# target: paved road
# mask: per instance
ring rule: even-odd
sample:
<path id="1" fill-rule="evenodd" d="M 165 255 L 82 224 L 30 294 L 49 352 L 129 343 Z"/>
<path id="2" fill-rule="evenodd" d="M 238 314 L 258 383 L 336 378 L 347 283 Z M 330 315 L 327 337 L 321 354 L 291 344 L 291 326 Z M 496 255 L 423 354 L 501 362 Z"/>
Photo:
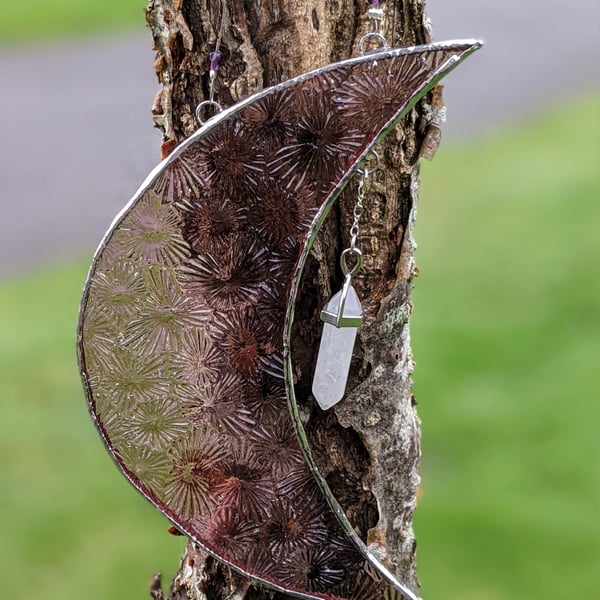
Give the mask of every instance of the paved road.
<path id="1" fill-rule="evenodd" d="M 460 137 L 469 136 L 483 129 L 500 127 L 516 119 L 523 119 L 540 109 L 576 94 L 600 88 L 600 2 L 596 0 L 506 0 L 500 1 L 464 0 L 426 0 L 429 15 L 433 23 L 434 38 L 439 40 L 466 37 L 477 37 L 484 40 L 485 47 L 470 58 L 445 80 L 445 100 L 448 110 L 447 122 L 444 131 L 447 137 Z"/>
<path id="2" fill-rule="evenodd" d="M 0 55 L 0 113 L 3 125 L 3 142 L 0 146 L 0 201 L 3 209 L 0 224 L 0 274 L 14 273 L 33 266 L 91 251 L 118 210 L 133 193 L 151 166 L 157 162 L 160 135 L 152 127 L 148 111 L 157 87 L 152 70 L 153 57 L 148 34 L 142 31 L 119 38 L 79 41 L 4 51 Z"/>
<path id="3" fill-rule="evenodd" d="M 0 147 L 0 275 L 14 274 L 66 257 L 91 252 L 116 213 L 137 188 L 158 157 L 159 135 L 152 128 L 149 112 L 153 97 L 158 88 L 154 78 L 149 34 L 143 31 L 106 39 L 80 40 L 0 51 L 0 111 L 3 127 L 3 142 Z M 487 46 L 453 73 L 447 84 L 448 121 L 445 129 L 447 137 L 465 136 L 521 118 L 556 99 L 597 87 L 600 12 L 597 0 L 574 0 L 569 4 L 571 15 L 564 15 L 564 0 L 505 0 L 501 3 L 476 0 L 427 0 L 436 38 L 482 37 Z"/>

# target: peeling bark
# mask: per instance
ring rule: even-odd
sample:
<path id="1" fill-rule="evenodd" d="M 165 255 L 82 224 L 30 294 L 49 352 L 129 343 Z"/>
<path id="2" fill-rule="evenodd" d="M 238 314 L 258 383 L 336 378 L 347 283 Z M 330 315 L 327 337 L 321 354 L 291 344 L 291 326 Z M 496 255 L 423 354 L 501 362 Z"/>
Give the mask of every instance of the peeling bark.
<path id="1" fill-rule="evenodd" d="M 335 494 L 363 538 L 394 572 L 412 588 L 417 590 L 416 545 L 412 524 L 419 479 L 418 471 L 420 428 L 411 389 L 412 361 L 409 332 L 411 282 L 416 273 L 412 232 L 418 188 L 418 157 L 433 153 L 437 131 L 434 127 L 426 134 L 432 106 L 423 100 L 378 149 L 382 167 L 371 179 L 364 210 L 359 243 L 365 257 L 363 269 L 353 282 L 365 309 L 365 322 L 360 330 L 345 401 L 327 413 L 316 409 L 309 393 L 320 333 L 319 312 L 326 300 L 341 287 L 342 277 L 338 264 L 340 252 L 348 243 L 357 183 L 351 183 L 342 195 L 319 236 L 306 267 L 296 313 L 292 349 L 298 382 L 296 391 L 317 462 Z M 359 39 L 366 31 L 366 2 L 357 0 L 271 0 L 260 2 L 231 0 L 150 0 L 146 15 L 157 53 L 155 68 L 162 87 L 152 109 L 155 125 L 163 131 L 163 155 L 196 130 L 195 107 L 209 96 L 207 56 L 215 47 L 223 6 L 222 67 L 216 82 L 215 97 L 225 107 L 256 91 L 312 69 L 354 55 Z M 281 599 L 289 596 L 260 589 L 189 544 L 179 571 L 171 585 L 168 600 Z M 424 0 L 387 0 L 384 29 L 391 47 L 430 42 L 424 18 Z M 159 581 L 153 581 L 152 598 L 163 599 Z M 442 101 L 436 90 L 429 102 L 438 107 Z"/>

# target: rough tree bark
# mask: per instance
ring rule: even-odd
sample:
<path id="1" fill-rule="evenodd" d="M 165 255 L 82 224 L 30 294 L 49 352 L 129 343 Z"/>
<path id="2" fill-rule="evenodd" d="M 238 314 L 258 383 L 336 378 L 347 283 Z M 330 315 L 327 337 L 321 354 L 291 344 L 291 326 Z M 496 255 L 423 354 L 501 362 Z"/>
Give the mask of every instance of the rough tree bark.
<path id="1" fill-rule="evenodd" d="M 334 492 L 365 540 L 406 583 L 417 590 L 416 543 L 411 523 L 417 495 L 420 428 L 411 389 L 412 362 L 408 324 L 411 311 L 410 288 L 415 272 L 412 231 L 418 187 L 418 159 L 426 144 L 431 105 L 440 99 L 436 93 L 419 104 L 379 149 L 382 167 L 371 180 L 359 239 L 366 261 L 354 283 L 365 308 L 365 324 L 361 327 L 345 401 L 325 414 L 311 409 L 310 382 L 320 333 L 319 309 L 340 286 L 339 253 L 347 244 L 357 184 L 350 184 L 324 226 L 306 268 L 296 314 L 293 354 L 298 375 L 297 398 L 310 418 L 306 427 L 322 470 Z M 300 73 L 354 55 L 359 38 L 367 31 L 367 0 L 150 0 L 146 15 L 157 53 L 155 68 L 162 87 L 153 106 L 154 123 L 164 132 L 163 155 L 197 129 L 194 108 L 208 96 L 207 56 L 214 48 L 224 9 L 222 46 L 224 60 L 216 85 L 216 100 L 227 106 L 264 87 L 276 84 Z M 189 544 L 170 591 L 169 600 L 274 599 L 288 596 L 259 589 Z M 384 30 L 392 47 L 430 42 L 422 0 L 386 0 Z M 151 592 L 156 599 L 164 598 L 158 577 Z"/>

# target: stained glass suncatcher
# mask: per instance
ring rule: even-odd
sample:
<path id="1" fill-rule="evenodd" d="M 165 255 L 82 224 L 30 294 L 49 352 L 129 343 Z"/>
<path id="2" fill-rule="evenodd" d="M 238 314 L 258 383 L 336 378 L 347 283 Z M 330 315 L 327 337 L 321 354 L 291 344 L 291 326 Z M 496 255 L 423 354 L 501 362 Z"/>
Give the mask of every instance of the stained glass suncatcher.
<path id="1" fill-rule="evenodd" d="M 110 453 L 128 480 L 192 540 L 239 571 L 299 597 L 316 599 L 377 600 L 411 593 L 370 555 L 318 475 L 308 447 L 302 447 L 297 433 L 303 425 L 287 411 L 295 402 L 289 348 L 293 306 L 308 248 L 343 185 L 376 142 L 429 88 L 480 45 L 471 40 L 372 53 L 319 69 L 252 96 L 211 119 L 155 169 L 109 230 L 94 259 L 84 294 L 79 327 L 79 359 L 91 413 Z"/>

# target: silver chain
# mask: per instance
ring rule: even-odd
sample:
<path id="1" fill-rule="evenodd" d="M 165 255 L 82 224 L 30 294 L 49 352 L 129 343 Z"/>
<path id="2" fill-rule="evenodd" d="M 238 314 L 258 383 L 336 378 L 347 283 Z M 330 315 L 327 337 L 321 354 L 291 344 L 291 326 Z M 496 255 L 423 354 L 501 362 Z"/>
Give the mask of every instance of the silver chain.
<path id="1" fill-rule="evenodd" d="M 343 274 L 347 277 L 353 277 L 360 270 L 363 260 L 363 256 L 361 251 L 357 245 L 360 220 L 362 216 L 364 208 L 363 203 L 366 193 L 365 187 L 368 177 L 369 172 L 366 168 L 362 173 L 358 186 L 357 197 L 353 212 L 353 222 L 349 230 L 350 236 L 350 246 L 343 251 L 340 258 L 340 263 Z M 352 265 L 348 265 L 348 258 L 352 257 Z"/>
<path id="2" fill-rule="evenodd" d="M 361 218 L 364 210 L 364 202 L 369 175 L 375 172 L 379 167 L 379 155 L 374 150 L 370 155 L 376 163 L 371 167 L 367 166 L 357 171 L 361 176 L 358 184 L 357 197 L 353 212 L 353 222 L 350 228 L 350 246 L 341 253 L 341 265 L 344 275 L 354 275 L 360 268 L 363 258 L 361 250 L 357 246 Z M 378 44 L 380 49 L 388 49 L 387 39 L 382 32 L 382 24 L 384 17 L 384 11 L 379 1 L 369 2 L 370 6 L 367 12 L 367 16 L 369 24 L 369 31 L 359 39 L 358 48 L 360 54 L 368 51 L 367 44 L 374 42 Z M 352 253 L 355 263 L 353 268 L 348 268 L 347 259 Z"/>
<path id="3" fill-rule="evenodd" d="M 362 265 L 363 257 L 362 253 L 358 246 L 358 238 L 360 231 L 360 223 L 364 210 L 364 202 L 366 195 L 369 178 L 379 167 L 379 155 L 373 150 L 366 160 L 368 162 L 372 162 L 371 166 L 366 166 L 357 172 L 361 175 L 358 185 L 356 200 L 353 211 L 353 221 L 349 230 L 350 240 L 350 245 L 342 252 L 340 260 L 342 272 L 346 276 L 353 276 L 358 272 Z M 348 259 L 352 256 L 353 266 L 348 265 Z"/>
<path id="4" fill-rule="evenodd" d="M 369 172 L 367 168 L 359 181 L 358 188 L 357 197 L 353 212 L 353 223 L 349 230 L 350 236 L 350 249 L 354 250 L 358 249 L 356 245 L 359 233 L 359 224 L 363 213 L 364 207 L 363 203 L 366 193 L 365 185 L 367 181 Z"/>

